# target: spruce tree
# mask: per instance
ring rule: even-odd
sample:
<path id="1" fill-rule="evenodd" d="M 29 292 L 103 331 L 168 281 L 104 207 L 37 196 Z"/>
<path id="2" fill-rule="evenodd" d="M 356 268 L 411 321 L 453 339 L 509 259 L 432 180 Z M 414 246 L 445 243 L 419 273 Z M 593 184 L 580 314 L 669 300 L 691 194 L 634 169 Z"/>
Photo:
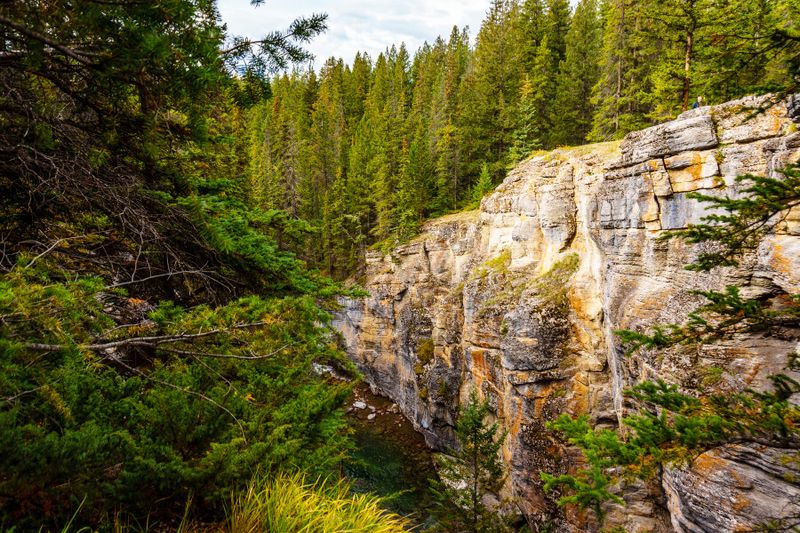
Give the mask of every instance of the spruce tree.
<path id="1" fill-rule="evenodd" d="M 460 151 L 458 131 L 456 127 L 451 121 L 438 130 L 435 148 L 437 155 L 435 166 L 437 195 L 433 208 L 435 213 L 442 214 L 454 210 L 458 207 L 461 191 L 464 186 L 461 181 L 462 175 L 460 171 L 459 157 Z"/>
<path id="2" fill-rule="evenodd" d="M 547 37 L 552 54 L 555 59 L 557 68 L 558 63 L 566 57 L 566 48 L 567 50 L 566 38 L 570 27 L 571 15 L 570 4 L 569 0 L 547 0 L 546 23 L 546 28 L 543 37 Z"/>
<path id="3" fill-rule="evenodd" d="M 441 214 L 453 209 L 458 205 L 467 182 L 465 175 L 467 171 L 464 144 L 469 142 L 467 132 L 462 121 L 462 114 L 465 110 L 462 100 L 462 84 L 467 71 L 470 58 L 469 40 L 466 30 L 460 31 L 454 26 L 447 44 L 445 62 L 439 67 L 444 69 L 439 72 L 434 86 L 429 128 L 429 137 L 433 163 L 435 168 L 434 191 L 429 212 L 433 214 Z"/>
<path id="4" fill-rule="evenodd" d="M 539 45 L 541 41 L 548 29 L 546 14 L 546 9 L 544 0 L 524 0 L 521 5 L 519 19 L 518 23 L 519 27 L 519 41 L 518 46 L 520 50 L 523 73 L 528 72 L 532 69 Z"/>
<path id="5" fill-rule="evenodd" d="M 301 206 L 300 217 L 314 225 L 320 237 L 322 246 L 315 246 L 307 252 L 310 256 L 317 255 L 315 263 L 324 266 L 326 272 L 333 275 L 335 263 L 334 250 L 336 246 L 332 232 L 333 217 L 332 204 L 339 199 L 333 199 L 332 192 L 334 181 L 343 179 L 346 173 L 345 146 L 346 126 L 342 79 L 344 69 L 342 61 L 330 58 L 321 69 L 319 89 L 311 115 L 311 127 L 309 132 L 310 150 L 310 172 L 301 183 Z"/>
<path id="6" fill-rule="evenodd" d="M 549 38 L 545 35 L 539 46 L 531 73 L 526 77 L 521 88 L 520 100 L 516 117 L 517 125 L 513 135 L 513 143 L 509 155 L 511 163 L 515 163 L 521 159 L 525 158 L 533 149 L 551 146 L 555 113 L 557 65 L 553 50 L 549 43 Z"/>
<path id="7" fill-rule="evenodd" d="M 797 28 L 800 21 L 800 6 L 791 1 L 778 1 L 730 0 L 726 2 L 717 2 L 713 7 L 715 25 L 707 30 L 711 34 L 708 51 L 702 64 L 698 66 L 698 79 L 702 82 L 697 92 L 704 94 L 709 102 L 722 102 L 748 94 L 771 92 L 786 93 L 786 80 L 795 79 L 791 85 L 796 86 L 798 67 L 796 59 L 798 52 Z"/>
<path id="8" fill-rule="evenodd" d="M 589 137 L 590 141 L 604 141 L 620 138 L 631 131 L 645 128 L 653 123 L 649 117 L 652 109 L 648 96 L 650 92 L 650 73 L 656 58 L 652 49 L 652 39 L 648 39 L 642 28 L 649 23 L 642 16 L 642 3 L 628 0 L 607 0 L 603 9 L 604 27 L 603 45 L 600 62 L 600 78 L 593 90 L 593 102 L 596 108 Z"/>
<path id="9" fill-rule="evenodd" d="M 366 247 L 371 241 L 371 230 L 375 222 L 375 208 L 372 195 L 370 193 L 373 176 L 370 169 L 373 156 L 373 146 L 371 125 L 365 114 L 354 129 L 348 154 L 348 164 L 349 172 L 347 181 L 348 201 L 348 211 L 352 217 L 351 221 L 349 238 L 358 251 L 358 258 L 352 264 L 363 264 L 363 258 Z"/>
<path id="10" fill-rule="evenodd" d="M 566 57 L 560 64 L 553 113 L 556 118 L 553 126 L 552 145 L 575 145 L 585 143 L 590 132 L 595 109 L 592 100 L 592 91 L 599 78 L 599 63 L 601 47 L 602 31 L 599 9 L 597 0 L 582 0 L 576 7 L 566 39 Z"/>
<path id="11" fill-rule="evenodd" d="M 487 163 L 483 163 L 480 175 L 472 190 L 472 194 L 471 199 L 474 204 L 479 204 L 485 195 L 492 190 L 493 184 Z"/>
<path id="12" fill-rule="evenodd" d="M 364 112 L 364 105 L 369 89 L 372 65 L 368 55 L 359 52 L 356 55 L 351 66 L 347 66 L 344 77 L 345 110 L 348 124 L 352 127 L 360 120 Z"/>
<path id="13" fill-rule="evenodd" d="M 446 68 L 447 44 L 439 37 L 433 46 L 425 45 L 416 53 L 412 69 L 413 89 L 411 109 L 408 118 L 407 128 L 410 136 L 407 154 L 407 160 L 401 180 L 405 182 L 404 187 L 410 191 L 409 206 L 414 213 L 417 220 L 412 226 L 416 226 L 422 218 L 430 214 L 437 191 L 434 165 L 435 155 L 435 146 L 434 135 L 442 116 L 447 115 L 446 102 L 441 102 Z M 411 227 L 406 223 L 401 223 L 404 228 Z"/>
<path id="14" fill-rule="evenodd" d="M 659 45 L 658 60 L 652 73 L 653 85 L 653 93 L 651 98 L 654 118 L 663 120 L 674 116 L 680 111 L 688 109 L 690 102 L 690 97 L 698 92 L 696 86 L 702 83 L 698 79 L 698 64 L 702 64 L 705 55 L 710 52 L 710 42 L 719 29 L 718 15 L 727 12 L 728 7 L 720 8 L 715 0 L 668 0 L 656 2 L 644 2 L 642 13 L 649 23 L 646 29 L 647 35 L 642 37 L 657 41 Z"/>
<path id="15" fill-rule="evenodd" d="M 504 520 L 487 507 L 483 500 L 485 492 L 497 490 L 503 481 L 503 467 L 499 455 L 499 451 L 505 439 L 506 433 L 500 433 L 498 423 L 487 425 L 485 420 L 489 414 L 489 400 L 481 401 L 473 389 L 466 405 L 462 407 L 456 422 L 455 432 L 460 447 L 446 456 L 442 456 L 437 460 L 439 468 L 438 473 L 441 480 L 435 489 L 440 505 L 440 520 L 436 527 L 442 531 L 462 531 L 472 533 L 500 533 L 510 531 Z"/>
<path id="16" fill-rule="evenodd" d="M 475 179 L 479 172 L 479 161 L 487 161 L 493 175 L 500 175 L 504 169 L 507 152 L 511 144 L 511 134 L 516 123 L 516 107 L 521 79 L 520 51 L 517 47 L 518 5 L 510 0 L 494 0 L 478 35 L 472 69 L 462 86 L 461 103 L 462 113 L 458 128 L 466 133 L 462 143 L 466 152 L 467 174 Z"/>

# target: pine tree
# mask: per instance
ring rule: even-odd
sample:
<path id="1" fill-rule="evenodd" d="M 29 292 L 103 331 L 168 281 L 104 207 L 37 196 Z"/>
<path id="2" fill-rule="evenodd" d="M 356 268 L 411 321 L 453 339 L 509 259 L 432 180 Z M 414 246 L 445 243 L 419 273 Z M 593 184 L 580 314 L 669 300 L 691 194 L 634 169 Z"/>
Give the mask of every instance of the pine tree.
<path id="1" fill-rule="evenodd" d="M 345 110 L 348 124 L 352 126 L 360 120 L 364 112 L 364 105 L 369 89 L 372 67 L 368 54 L 357 53 L 351 66 L 346 67 L 343 81 L 345 98 Z"/>
<path id="2" fill-rule="evenodd" d="M 545 125 L 540 117 L 539 110 L 541 99 L 527 76 L 521 87 L 520 100 L 517 113 L 517 126 L 513 133 L 511 146 L 508 156 L 509 163 L 513 165 L 527 158 L 534 150 L 543 148 L 543 138 L 546 133 L 543 129 Z"/>
<path id="3" fill-rule="evenodd" d="M 281 76 L 274 84 L 274 96 L 271 102 L 264 103 L 269 108 L 267 129 L 264 140 L 270 153 L 271 164 L 267 167 L 268 175 L 267 181 L 270 193 L 265 199 L 264 207 L 285 210 L 290 216 L 299 217 L 301 209 L 300 191 L 307 163 L 310 114 L 304 101 L 307 79 L 294 74 Z"/>
<path id="4" fill-rule="evenodd" d="M 396 195 L 398 183 L 408 150 L 407 122 L 410 100 L 411 83 L 409 77 L 409 61 L 405 46 L 398 48 L 392 47 L 387 54 L 381 54 L 376 63 L 374 71 L 374 80 L 367 98 L 364 125 L 361 130 L 369 136 L 372 141 L 370 150 L 371 158 L 367 165 L 367 173 L 372 176 L 371 183 L 371 195 L 375 210 L 376 218 L 374 226 L 371 231 L 377 240 L 383 240 L 394 236 L 397 225 Z"/>
<path id="5" fill-rule="evenodd" d="M 697 92 L 698 78 L 698 63 L 702 63 L 705 55 L 710 52 L 710 40 L 718 30 L 719 24 L 718 15 L 727 12 L 727 8 L 720 9 L 715 0 L 669 0 L 662 2 L 644 2 L 642 14 L 651 22 L 647 28 L 647 38 L 658 41 L 659 45 L 658 61 L 652 73 L 653 85 L 652 100 L 654 117 L 661 120 L 675 116 L 680 111 L 688 109 L 690 102 L 690 95 Z"/>
<path id="6" fill-rule="evenodd" d="M 555 123 L 552 138 L 552 145 L 573 145 L 585 143 L 591 128 L 595 108 L 592 102 L 592 91 L 599 78 L 599 62 L 601 46 L 602 30 L 597 0 L 582 0 L 577 6 L 566 39 L 566 55 L 560 66 L 558 77 L 554 108 Z"/>
<path id="7" fill-rule="evenodd" d="M 452 451 L 450 456 L 443 456 L 438 460 L 440 481 L 435 491 L 439 499 L 441 514 L 437 527 L 445 531 L 463 531 L 473 533 L 499 533 L 509 531 L 503 519 L 492 512 L 483 502 L 483 497 L 486 492 L 498 489 L 503 480 L 503 467 L 499 455 L 499 451 L 505 439 L 506 433 L 498 433 L 499 428 L 497 423 L 486 425 L 485 420 L 489 413 L 489 404 L 487 400 L 480 401 L 474 389 L 470 394 L 468 402 L 462 409 L 456 422 L 455 432 L 459 443 L 459 449 Z"/>
<path id="8" fill-rule="evenodd" d="M 376 220 L 374 202 L 371 193 L 373 175 L 371 169 L 373 154 L 373 146 L 372 133 L 365 109 L 365 114 L 355 128 L 348 153 L 348 164 L 349 172 L 347 180 L 348 202 L 348 212 L 353 217 L 351 221 L 349 238 L 358 251 L 358 258 L 352 263 L 358 265 L 363 263 L 364 252 L 371 241 L 371 231 Z"/>
<path id="9" fill-rule="evenodd" d="M 521 54 L 517 47 L 518 37 L 518 5 L 510 0 L 494 0 L 478 35 L 472 69 L 462 85 L 461 104 L 462 113 L 456 127 L 466 133 L 462 139 L 467 161 L 466 173 L 475 179 L 479 172 L 479 161 L 487 162 L 493 175 L 499 176 L 504 170 L 508 150 L 511 144 L 511 135 L 516 123 L 516 108 L 521 80 Z"/>
<path id="10" fill-rule="evenodd" d="M 650 74 L 655 58 L 652 51 L 652 43 L 641 29 L 648 22 L 641 17 L 641 3 L 628 0 L 607 0 L 603 9 L 604 27 L 603 46 L 600 62 L 600 78 L 593 90 L 593 103 L 597 106 L 589 136 L 590 141 L 604 141 L 620 138 L 630 131 L 645 128 L 653 123 L 648 117 L 652 110 L 647 96 L 650 92 Z"/>
<path id="11" fill-rule="evenodd" d="M 332 229 L 334 215 L 331 209 L 334 202 L 339 200 L 332 197 L 334 182 L 346 175 L 346 128 L 342 78 L 344 69 L 342 61 L 330 58 L 321 69 L 319 88 L 311 116 L 311 127 L 309 132 L 310 150 L 310 172 L 301 184 L 301 206 L 300 217 L 317 227 L 322 246 L 315 246 L 309 251 L 309 255 L 318 254 L 315 264 L 325 265 L 325 271 L 330 274 L 334 273 L 335 260 L 334 253 L 335 244 Z"/>
<path id="12" fill-rule="evenodd" d="M 709 49 L 698 69 L 696 78 L 701 82 L 697 92 L 704 94 L 709 102 L 722 102 L 748 94 L 771 92 L 785 92 L 787 79 L 795 79 L 798 71 L 797 63 L 789 57 L 797 57 L 798 43 L 790 37 L 794 32 L 788 28 L 797 28 L 800 17 L 800 8 L 793 2 L 758 0 L 731 0 L 713 5 L 715 25 L 707 30 L 711 35 L 708 44 Z"/>
<path id="13" fill-rule="evenodd" d="M 485 162 L 482 166 L 481 172 L 479 178 L 473 187 L 472 192 L 472 203 L 479 204 L 483 197 L 493 189 L 493 185 L 490 173 L 487 165 Z"/>
<path id="14" fill-rule="evenodd" d="M 546 24 L 547 24 L 543 37 L 547 37 L 552 55 L 556 61 L 556 65 L 566 57 L 566 37 L 570 28 L 571 14 L 569 0 L 547 0 Z"/>
<path id="15" fill-rule="evenodd" d="M 465 175 L 467 171 L 463 145 L 468 142 L 461 122 L 463 107 L 461 89 L 470 58 L 469 41 L 466 30 L 460 31 L 454 26 L 447 44 L 446 57 L 433 88 L 433 97 L 430 123 L 428 128 L 431 152 L 435 175 L 433 186 L 435 193 L 432 198 L 429 212 L 433 214 L 441 214 L 457 207 L 467 182 Z"/>
<path id="16" fill-rule="evenodd" d="M 405 235 L 409 234 L 408 228 L 418 226 L 419 222 L 431 212 L 437 191 L 434 163 L 436 157 L 434 136 L 442 117 L 448 113 L 446 100 L 443 93 L 444 80 L 446 76 L 447 44 L 439 37 L 433 46 L 425 45 L 416 53 L 412 69 L 411 76 L 414 81 L 413 86 L 412 103 L 407 126 L 410 136 L 407 159 L 401 179 L 404 188 L 409 191 L 409 211 L 414 213 L 413 217 L 407 215 L 401 223 Z M 412 223 L 412 218 L 417 219 Z"/>
<path id="17" fill-rule="evenodd" d="M 435 213 L 442 214 L 457 208 L 461 191 L 464 186 L 461 180 L 462 176 L 458 159 L 460 151 L 458 131 L 452 122 L 448 122 L 436 132 L 437 136 L 435 148 L 437 155 L 435 166 L 437 195 L 433 208 Z"/>
<path id="18" fill-rule="evenodd" d="M 549 43 L 549 38 L 545 35 L 539 46 L 532 71 L 525 79 L 521 88 L 520 101 L 517 113 L 517 121 L 518 125 L 513 136 L 514 141 L 511 148 L 509 157 L 512 164 L 528 156 L 533 149 L 551 146 L 554 131 L 556 87 L 557 65 L 553 50 Z"/>
<path id="19" fill-rule="evenodd" d="M 518 46 L 520 49 L 522 69 L 524 74 L 532 70 L 537 51 L 543 37 L 548 29 L 546 14 L 546 10 L 544 0 L 524 0 L 520 8 L 520 13 L 518 22 L 519 30 L 519 39 Z"/>

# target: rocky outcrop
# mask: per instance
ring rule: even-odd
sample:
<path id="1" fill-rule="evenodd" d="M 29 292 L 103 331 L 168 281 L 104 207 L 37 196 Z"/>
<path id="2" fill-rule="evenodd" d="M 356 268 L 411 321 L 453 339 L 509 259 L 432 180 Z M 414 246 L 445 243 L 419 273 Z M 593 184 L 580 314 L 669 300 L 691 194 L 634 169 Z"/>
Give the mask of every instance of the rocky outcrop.
<path id="1" fill-rule="evenodd" d="M 692 190 L 714 195 L 737 195 L 742 189 L 735 176 L 747 173 L 767 175 L 800 158 L 800 136 L 783 102 L 767 108 L 765 98 L 751 98 L 686 112 L 674 121 L 628 135 L 623 141 L 554 151 L 522 162 L 477 210 L 430 221 L 420 236 L 388 253 L 369 253 L 365 283 L 369 298 L 345 301 L 336 321 L 351 355 L 373 388 L 393 399 L 434 448 L 450 446 L 457 405 L 473 387 L 490 400 L 494 414 L 508 432 L 503 451 L 509 474 L 504 490 L 531 523 L 554 522 L 557 531 L 590 531 L 596 529 L 589 517 L 572 512 L 561 514 L 542 490 L 538 472 L 562 473 L 575 466 L 576 454 L 547 430 L 544 423 L 561 413 L 587 413 L 595 424 L 615 426 L 625 410 L 622 391 L 633 383 L 658 376 L 690 388 L 710 383 L 721 390 L 763 386 L 766 376 L 782 369 L 795 342 L 791 336 L 742 339 L 704 348 L 624 357 L 612 331 L 681 320 L 699 301 L 691 289 L 719 289 L 731 284 L 743 286 L 748 296 L 796 293 L 800 288 L 800 226 L 794 216 L 738 268 L 701 273 L 684 270 L 698 249 L 677 240 L 658 240 L 664 230 L 686 227 L 705 215 L 703 205 L 687 196 Z M 689 468 L 664 475 L 664 487 L 644 486 L 627 489 L 628 506 L 612 509 L 611 521 L 633 531 L 725 532 L 748 529 L 761 519 L 800 513 L 797 488 L 781 451 L 735 448 L 710 451 Z"/>

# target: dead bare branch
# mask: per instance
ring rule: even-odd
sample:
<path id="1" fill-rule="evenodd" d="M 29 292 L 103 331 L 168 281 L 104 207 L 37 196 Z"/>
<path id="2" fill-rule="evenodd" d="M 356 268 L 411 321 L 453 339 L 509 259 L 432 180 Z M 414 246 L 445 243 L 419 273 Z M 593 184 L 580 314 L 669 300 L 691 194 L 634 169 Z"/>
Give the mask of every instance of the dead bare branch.
<path id="1" fill-rule="evenodd" d="M 270 358 L 276 355 L 287 348 L 295 345 L 297 343 L 287 343 L 281 347 L 267 354 L 252 356 L 245 356 L 233 354 L 224 354 L 195 351 L 181 350 L 169 348 L 166 351 L 180 355 L 182 355 L 230 359 L 245 360 L 262 360 Z"/>
<path id="2" fill-rule="evenodd" d="M 150 336 L 134 337 L 111 342 L 70 346 L 65 344 L 28 343 L 24 344 L 25 348 L 35 351 L 50 352 L 72 348 L 76 348 L 83 351 L 103 351 L 128 346 L 137 346 L 156 347 L 160 345 L 188 341 L 213 336 L 235 330 L 251 329 L 263 326 L 267 322 L 252 322 L 254 323 L 238 324 L 226 328 L 222 328 L 191 334 L 185 333 L 170 335 Z"/>
<path id="3" fill-rule="evenodd" d="M 211 270 L 195 269 L 190 270 L 180 270 L 167 272 L 129 281 L 116 283 L 109 285 L 104 288 L 107 290 L 135 284 L 142 283 L 156 279 L 163 278 L 171 278 L 172 276 L 183 275 L 199 275 L 204 276 L 207 274 L 211 274 L 216 273 Z"/>

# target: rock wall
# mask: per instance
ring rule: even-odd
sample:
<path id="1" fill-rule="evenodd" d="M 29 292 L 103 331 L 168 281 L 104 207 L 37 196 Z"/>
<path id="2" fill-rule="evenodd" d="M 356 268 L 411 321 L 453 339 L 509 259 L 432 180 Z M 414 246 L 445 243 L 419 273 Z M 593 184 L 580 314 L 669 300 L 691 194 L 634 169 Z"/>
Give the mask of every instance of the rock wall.
<path id="1" fill-rule="evenodd" d="M 474 388 L 490 401 L 496 417 L 509 432 L 503 451 L 509 474 L 504 490 L 536 528 L 548 521 L 559 531 L 593 531 L 598 528 L 589 515 L 560 511 L 542 490 L 538 472 L 562 473 L 576 466 L 577 456 L 544 427 L 546 422 L 561 413 L 587 413 L 595 424 L 615 427 L 624 411 L 622 390 L 635 382 L 658 376 L 690 388 L 709 383 L 720 390 L 764 386 L 765 376 L 782 369 L 796 342 L 793 338 L 753 338 L 697 349 L 624 357 L 612 330 L 679 321 L 700 302 L 687 291 L 741 285 L 748 296 L 796 293 L 800 288 L 800 217 L 794 216 L 737 269 L 719 269 L 707 274 L 684 270 L 698 249 L 677 240 L 658 240 L 664 230 L 685 227 L 705 214 L 703 206 L 686 195 L 691 191 L 736 196 L 743 186 L 733 179 L 742 174 L 777 175 L 775 170 L 800 159 L 800 135 L 784 102 L 760 111 L 768 102 L 765 98 L 750 98 L 686 112 L 674 121 L 630 134 L 622 141 L 554 151 L 522 162 L 476 211 L 447 216 L 427 223 L 421 235 L 387 254 L 370 252 L 364 285 L 371 295 L 363 300 L 347 300 L 335 321 L 351 354 L 373 389 L 393 399 L 434 448 L 450 446 L 457 404 Z M 662 487 L 644 486 L 626 489 L 627 506 L 611 509 L 611 522 L 633 531 L 686 531 L 715 533 L 748 529 L 765 518 L 800 513 L 797 486 L 792 483 L 778 451 L 738 447 L 705 453 L 691 468 L 665 474 Z"/>

